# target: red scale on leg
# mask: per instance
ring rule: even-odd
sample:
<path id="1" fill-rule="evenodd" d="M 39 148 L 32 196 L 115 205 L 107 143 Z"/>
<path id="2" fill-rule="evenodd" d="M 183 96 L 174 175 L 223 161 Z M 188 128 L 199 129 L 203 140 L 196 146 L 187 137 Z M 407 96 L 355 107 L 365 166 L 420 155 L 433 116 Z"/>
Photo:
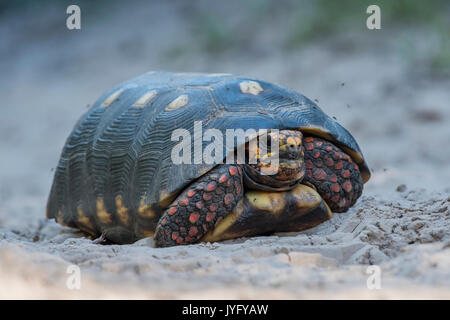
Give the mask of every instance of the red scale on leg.
<path id="1" fill-rule="evenodd" d="M 227 206 L 231 204 L 234 200 L 234 195 L 232 194 L 226 194 L 224 198 L 224 202 L 226 206 L 227 204 Z"/>
<path id="2" fill-rule="evenodd" d="M 330 167 L 334 166 L 334 160 L 330 157 L 328 157 L 325 162 L 326 166 Z"/>
<path id="3" fill-rule="evenodd" d="M 345 170 L 343 171 L 342 171 L 341 175 L 343 176 L 341 177 L 347 178 L 349 177 L 351 173 L 350 172 L 349 170 Z"/>
<path id="4" fill-rule="evenodd" d="M 219 183 L 223 183 L 227 181 L 228 179 L 228 178 L 226 174 L 222 174 L 224 175 L 221 175 L 219 179 Z"/>
<path id="5" fill-rule="evenodd" d="M 334 166 L 335 170 L 341 170 L 343 167 L 343 161 L 339 161 L 335 166 L 335 168 Z"/>
<path id="6" fill-rule="evenodd" d="M 313 171 L 314 173 L 313 175 L 316 180 L 325 180 L 326 176 L 326 172 L 322 169 L 317 169 Z"/>
<path id="7" fill-rule="evenodd" d="M 336 193 L 340 191 L 340 186 L 336 183 L 334 183 L 331 188 L 331 191 Z"/>
<path id="8" fill-rule="evenodd" d="M 343 185 L 342 184 L 342 188 L 347 192 L 350 192 L 352 189 L 352 183 L 351 185 L 350 181 L 346 180 L 348 181 L 345 181 Z"/>
<path id="9" fill-rule="evenodd" d="M 187 195 L 190 199 L 191 198 L 197 193 L 192 189 L 189 189 L 191 190 L 188 190 Z"/>
<path id="10" fill-rule="evenodd" d="M 189 229 L 189 236 L 193 237 L 194 236 L 198 234 L 198 230 L 197 227 L 193 226 Z"/>
<path id="11" fill-rule="evenodd" d="M 216 189 L 217 185 L 217 183 L 213 181 L 213 182 L 208 183 L 208 185 L 207 185 L 205 190 L 208 192 L 214 191 Z"/>
<path id="12" fill-rule="evenodd" d="M 193 224 L 196 223 L 200 216 L 198 213 L 191 213 L 189 217 L 189 221 Z"/>

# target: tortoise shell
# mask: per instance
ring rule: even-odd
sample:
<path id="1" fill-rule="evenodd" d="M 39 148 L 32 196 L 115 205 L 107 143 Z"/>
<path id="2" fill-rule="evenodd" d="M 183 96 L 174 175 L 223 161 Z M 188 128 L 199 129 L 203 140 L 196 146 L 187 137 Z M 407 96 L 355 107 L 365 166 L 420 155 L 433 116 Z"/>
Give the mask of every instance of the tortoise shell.
<path id="1" fill-rule="evenodd" d="M 79 228 L 94 235 L 99 235 L 109 228 L 119 227 L 137 238 L 152 235 L 155 225 L 164 210 L 185 186 L 210 170 L 216 165 L 200 164 L 174 164 L 171 158 L 171 150 L 178 142 L 171 139 L 172 132 L 180 128 L 187 129 L 194 137 L 194 121 L 202 121 L 202 129 L 216 128 L 224 132 L 228 129 L 296 129 L 329 140 L 347 152 L 359 166 L 364 183 L 369 179 L 370 173 L 359 146 L 349 132 L 326 114 L 313 102 L 304 96 L 290 89 L 266 82 L 230 74 L 203 74 L 160 72 L 149 72 L 124 83 L 104 94 L 81 118 L 67 140 L 57 167 L 47 207 L 47 217 L 56 219 L 59 223 Z M 200 137 L 195 143 L 209 144 Z"/>

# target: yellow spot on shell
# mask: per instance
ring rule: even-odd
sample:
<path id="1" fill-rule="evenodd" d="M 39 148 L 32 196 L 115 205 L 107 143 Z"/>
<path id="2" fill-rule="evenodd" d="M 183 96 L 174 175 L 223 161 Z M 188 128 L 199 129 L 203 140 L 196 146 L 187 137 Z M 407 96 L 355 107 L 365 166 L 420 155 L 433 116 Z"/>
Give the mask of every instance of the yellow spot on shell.
<path id="1" fill-rule="evenodd" d="M 141 217 L 146 218 L 152 218 L 156 216 L 155 212 L 152 209 L 151 205 L 145 205 L 145 201 L 142 199 L 141 199 L 139 208 L 138 209 L 138 213 Z"/>
<path id="2" fill-rule="evenodd" d="M 123 203 L 122 197 L 123 196 L 119 195 L 115 197 L 116 205 L 116 211 L 119 218 L 121 222 L 125 225 L 129 225 L 130 221 L 130 218 L 128 212 L 129 212 L 128 208 L 125 207 Z"/>
<path id="3" fill-rule="evenodd" d="M 102 198 L 97 198 L 96 202 L 97 212 L 97 216 L 100 222 L 104 224 L 107 224 L 112 222 L 111 214 L 106 211 L 105 209 L 104 202 Z"/>
<path id="4" fill-rule="evenodd" d="M 94 231 L 94 228 L 90 219 L 86 216 L 80 206 L 77 209 L 78 218 L 77 219 L 78 223 L 90 229 L 89 231 L 92 232 L 93 229 Z M 85 230 L 80 226 L 80 230 L 81 229 L 85 231 L 88 231 L 88 230 Z"/>
<path id="5" fill-rule="evenodd" d="M 162 189 L 160 193 L 159 204 L 160 207 L 162 208 L 166 208 L 175 200 L 176 194 L 171 194 L 167 193 L 167 190 L 163 189 Z"/>
<path id="6" fill-rule="evenodd" d="M 155 232 L 153 231 L 155 230 L 150 230 L 145 228 L 141 228 L 141 233 L 142 237 L 146 238 L 147 237 L 153 237 Z"/>
<path id="7" fill-rule="evenodd" d="M 183 107 L 187 105 L 189 101 L 189 99 L 187 95 L 181 95 L 175 99 L 168 105 L 167 106 L 165 110 L 175 110 Z"/>
<path id="8" fill-rule="evenodd" d="M 297 140 L 292 137 L 288 137 L 287 142 L 286 140 L 287 144 L 296 146 L 297 144 L 298 146 Z"/>
<path id="9" fill-rule="evenodd" d="M 63 220 L 63 214 L 61 210 L 58 210 L 57 216 L 56 218 L 56 222 L 60 224 L 65 226 L 67 225 Z"/>
<path id="10" fill-rule="evenodd" d="M 138 99 L 132 106 L 137 107 L 142 107 L 144 106 L 155 97 L 156 97 L 157 93 L 155 90 L 150 90 L 152 91 L 147 92 Z"/>
<path id="11" fill-rule="evenodd" d="M 123 91 L 124 90 L 123 88 L 114 92 L 109 96 L 107 98 L 102 104 L 103 107 L 107 107 L 113 103 Z"/>
<path id="12" fill-rule="evenodd" d="M 255 81 L 244 81 L 239 84 L 240 88 L 240 89 L 243 93 L 255 95 L 255 96 L 262 92 L 263 90 L 259 83 Z"/>

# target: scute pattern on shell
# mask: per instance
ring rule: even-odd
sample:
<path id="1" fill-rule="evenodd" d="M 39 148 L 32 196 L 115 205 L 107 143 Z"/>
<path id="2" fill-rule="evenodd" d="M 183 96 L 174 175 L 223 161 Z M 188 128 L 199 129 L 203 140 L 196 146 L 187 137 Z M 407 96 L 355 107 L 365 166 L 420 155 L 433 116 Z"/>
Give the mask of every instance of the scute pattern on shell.
<path id="1" fill-rule="evenodd" d="M 309 99 L 292 90 L 266 82 L 233 75 L 219 75 L 161 72 L 150 72 L 126 82 L 104 94 L 78 122 L 67 140 L 57 167 L 47 208 L 47 217 L 58 218 L 70 226 L 86 228 L 78 218 L 81 211 L 96 228 L 94 234 L 99 234 L 120 226 L 136 235 L 143 225 L 148 229 L 154 227 L 169 198 L 174 197 L 192 181 L 211 169 L 214 165 L 196 164 L 172 165 L 170 149 L 178 142 L 170 141 L 173 130 L 180 128 L 187 129 L 193 137 L 194 121 L 202 121 L 204 130 L 211 128 L 222 130 L 224 134 L 226 129 L 256 129 L 267 128 L 311 130 L 323 134 L 328 139 L 360 156 L 358 163 L 362 172 L 368 171 L 357 143 L 349 132 L 328 116 Z M 105 211 L 112 214 L 110 225 L 99 222 L 96 205 L 98 199 L 102 199 Z M 257 82 L 261 88 L 256 95 L 243 93 L 239 84 L 245 81 Z M 157 213 L 147 222 L 138 216 L 138 209 L 143 205 Z M 130 216 L 119 219 L 116 213 L 116 200 L 120 196 L 121 210 Z M 155 92 L 145 105 L 134 103 L 151 91 Z M 166 108 L 182 95 L 182 102 L 175 108 Z M 105 106 L 104 102 L 113 95 L 114 99 Z M 204 146 L 210 142 L 202 142 Z M 159 201 L 165 196 L 165 201 Z"/>

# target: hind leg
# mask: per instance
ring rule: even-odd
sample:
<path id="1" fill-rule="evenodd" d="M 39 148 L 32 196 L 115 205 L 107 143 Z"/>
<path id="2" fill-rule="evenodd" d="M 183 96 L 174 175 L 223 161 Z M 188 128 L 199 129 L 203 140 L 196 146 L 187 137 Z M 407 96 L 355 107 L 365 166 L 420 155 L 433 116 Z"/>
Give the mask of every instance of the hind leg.
<path id="1" fill-rule="evenodd" d="M 363 184 L 358 165 L 352 161 L 351 157 L 330 142 L 316 137 L 305 137 L 304 141 L 306 173 L 303 182 L 313 186 L 327 203 L 333 212 L 344 212 L 354 205 L 356 201 L 361 195 L 363 188 Z"/>
<path id="2" fill-rule="evenodd" d="M 242 171 L 239 166 L 229 165 L 221 165 L 196 181 L 186 188 L 163 214 L 160 219 L 157 225 L 154 238 L 156 246 L 160 247 L 164 247 L 183 244 L 189 244 L 198 242 L 203 235 L 230 212 L 231 212 L 243 195 L 243 188 Z"/>

